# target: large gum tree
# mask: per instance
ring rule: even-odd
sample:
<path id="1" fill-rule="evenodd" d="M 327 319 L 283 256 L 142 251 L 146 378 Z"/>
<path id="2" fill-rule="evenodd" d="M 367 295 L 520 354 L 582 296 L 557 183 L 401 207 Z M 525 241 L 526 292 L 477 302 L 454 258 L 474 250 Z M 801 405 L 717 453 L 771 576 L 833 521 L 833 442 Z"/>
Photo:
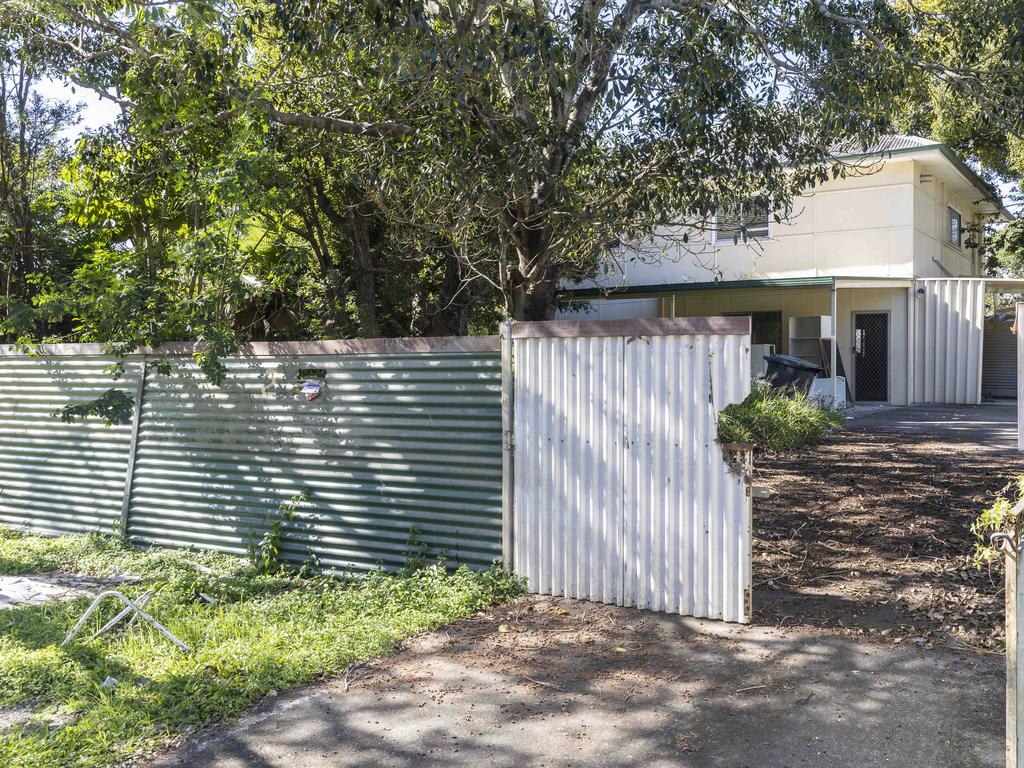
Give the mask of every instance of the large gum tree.
<path id="1" fill-rule="evenodd" d="M 103 90 L 130 111 L 152 140 L 244 121 L 265 124 L 268 135 L 301 135 L 328 142 L 346 193 L 327 202 L 340 217 L 371 213 L 401 240 L 442 242 L 462 274 L 494 285 L 513 319 L 548 319 L 554 315 L 559 281 L 590 276 L 607 258 L 610 244 L 647 239 L 657 228 L 675 224 L 683 241 L 718 211 L 754 199 L 764 200 L 785 217 L 797 192 L 844 170 L 827 158 L 835 141 L 867 141 L 889 125 L 893 102 L 917 76 L 943 83 L 999 119 L 1010 119 L 1020 100 L 1019 77 L 972 68 L 970 61 L 936 61 L 915 30 L 965 23 L 921 4 L 875 0 L 608 0 L 304 2 L 300 0 L 158 3 L 75 0 L 13 1 L 38 36 L 63 55 L 68 76 Z M 1006 12 L 1002 32 L 1021 24 L 1016 0 L 996 0 Z M 375 275 L 364 268 L 355 291 L 373 296 Z M 1020 35 L 1001 34 L 984 45 L 1019 46 Z M 312 141 L 291 141 L 308 152 Z"/>

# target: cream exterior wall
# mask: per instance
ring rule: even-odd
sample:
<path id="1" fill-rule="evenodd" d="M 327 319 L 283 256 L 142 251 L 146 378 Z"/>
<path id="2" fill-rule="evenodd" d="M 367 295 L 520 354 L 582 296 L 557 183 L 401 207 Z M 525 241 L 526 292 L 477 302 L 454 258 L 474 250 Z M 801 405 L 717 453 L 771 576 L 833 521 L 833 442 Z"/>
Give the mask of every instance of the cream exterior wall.
<path id="1" fill-rule="evenodd" d="M 964 228 L 979 221 L 977 209 L 982 196 L 940 150 L 925 147 L 909 156 L 893 156 L 820 186 L 795 200 L 793 215 L 783 223 L 771 222 L 769 237 L 755 243 L 718 245 L 691 230 L 688 244 L 682 244 L 682 230 L 665 229 L 647 245 L 633 250 L 623 249 L 597 283 L 607 287 L 667 285 L 694 282 L 815 277 L 915 278 L 978 277 L 982 270 L 977 252 L 948 242 L 948 206 L 960 211 Z M 853 314 L 858 311 L 884 311 L 889 313 L 889 398 L 895 405 L 909 402 L 911 389 L 908 293 L 904 288 L 850 288 L 837 291 L 837 345 L 853 388 L 855 376 L 852 354 Z M 830 315 L 830 291 L 817 288 L 764 288 L 757 289 L 692 291 L 662 298 L 660 311 L 663 316 L 674 315 L 713 315 L 725 312 L 781 311 L 785 330 L 791 316 Z M 634 308 L 615 307 L 616 299 L 591 301 L 591 317 L 620 316 L 640 310 L 649 317 L 655 300 L 647 298 Z"/>
<path id="2" fill-rule="evenodd" d="M 779 311 L 782 316 L 783 336 L 781 353 L 788 354 L 788 325 L 791 317 L 831 314 L 831 291 L 826 288 L 759 288 L 738 290 L 718 289 L 675 294 L 661 297 L 660 317 L 711 316 L 743 312 Z M 837 290 L 837 346 L 853 392 L 855 374 L 852 350 L 854 312 L 883 311 L 889 313 L 889 403 L 908 404 L 909 351 L 908 340 L 908 289 L 849 288 Z M 573 319 L 608 319 L 627 316 L 614 305 L 638 299 L 609 299 L 590 301 L 587 313 L 563 312 L 558 317 Z M 648 310 L 655 299 L 644 299 Z"/>
<path id="3" fill-rule="evenodd" d="M 928 173 L 929 169 L 919 161 L 912 161 L 915 167 L 913 195 L 914 205 L 913 217 L 914 233 L 914 277 L 979 277 L 981 270 L 976 250 L 964 247 L 958 248 L 948 241 L 948 207 L 953 207 L 961 213 L 963 227 L 977 222 L 974 203 L 953 192 L 939 177 L 925 183 L 920 181 L 921 174 Z M 968 240 L 966 234 L 961 240 Z"/>
<path id="4" fill-rule="evenodd" d="M 959 209 L 965 227 L 977 220 L 974 202 L 957 195 L 940 177 L 953 167 L 936 150 L 934 162 L 895 157 L 872 165 L 842 179 L 830 181 L 796 200 L 791 218 L 781 223 L 771 222 L 769 237 L 753 243 L 714 245 L 711 234 L 688 231 L 688 243 L 682 244 L 683 230 L 666 228 L 648 244 L 619 252 L 598 283 L 609 287 L 709 281 L 831 276 L 908 278 L 978 276 L 980 268 L 975 250 L 955 247 L 948 242 L 947 205 Z M 930 174 L 933 180 L 921 182 L 921 174 Z"/>

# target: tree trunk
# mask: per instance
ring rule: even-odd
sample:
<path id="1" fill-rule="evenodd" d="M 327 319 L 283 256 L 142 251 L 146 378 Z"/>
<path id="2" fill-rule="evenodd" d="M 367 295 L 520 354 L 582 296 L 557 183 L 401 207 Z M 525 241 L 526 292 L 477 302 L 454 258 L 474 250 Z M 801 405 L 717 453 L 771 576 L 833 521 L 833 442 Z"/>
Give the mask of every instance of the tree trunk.
<path id="1" fill-rule="evenodd" d="M 469 308 L 472 300 L 471 294 L 465 282 L 462 267 L 454 253 L 448 253 L 445 260 L 445 272 L 440 288 L 440 305 L 431 319 L 426 335 L 433 336 L 459 336 L 468 335 Z"/>
<path id="2" fill-rule="evenodd" d="M 557 292 L 560 272 L 557 266 L 549 265 L 544 269 L 541 278 L 529 282 L 518 268 L 513 274 L 510 288 L 513 320 L 530 321 L 544 321 L 554 319 L 558 305 Z M 544 260 L 544 256 L 537 254 L 524 258 L 520 255 L 520 265 L 534 263 Z"/>
<path id="3" fill-rule="evenodd" d="M 293 230 L 308 242 L 315 256 L 323 283 L 324 299 L 327 308 L 326 327 L 333 332 L 340 327 L 347 295 L 344 280 L 331 244 L 337 242 L 337 237 L 327 238 L 320 215 L 321 208 L 333 225 L 332 210 L 325 207 L 326 199 L 319 187 L 314 191 L 313 187 L 306 186 L 301 189 L 306 202 L 306 207 L 298 206 L 296 211 L 303 223 L 303 228 Z"/>
<path id="4" fill-rule="evenodd" d="M 355 291 L 357 318 L 360 334 L 364 338 L 375 338 L 380 336 L 380 331 L 376 307 L 374 263 L 370 247 L 370 237 L 369 230 L 371 217 L 370 204 L 364 200 L 358 198 L 350 208 L 352 251 L 354 262 L 353 279 Z"/>
<path id="5" fill-rule="evenodd" d="M 522 287 L 513 289 L 513 306 L 512 319 L 522 321 L 545 321 L 554 319 L 557 308 L 556 287 L 554 283 L 546 281 L 535 285 L 530 291 Z"/>

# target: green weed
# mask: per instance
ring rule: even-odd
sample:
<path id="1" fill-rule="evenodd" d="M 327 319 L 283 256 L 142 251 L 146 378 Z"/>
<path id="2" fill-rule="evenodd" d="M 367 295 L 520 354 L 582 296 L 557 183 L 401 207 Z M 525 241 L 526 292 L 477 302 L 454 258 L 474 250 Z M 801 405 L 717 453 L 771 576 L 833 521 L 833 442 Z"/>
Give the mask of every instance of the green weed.
<path id="1" fill-rule="evenodd" d="M 774 453 L 788 451 L 819 442 L 830 432 L 843 426 L 845 419 L 841 412 L 821 407 L 809 399 L 805 393 L 797 390 L 774 387 L 761 383 L 756 385 L 744 401 L 727 407 L 720 412 L 718 419 L 718 439 L 720 443 L 734 443 L 751 444 L 761 451 Z"/>
<path id="2" fill-rule="evenodd" d="M 438 564 L 392 576 L 381 572 L 335 579 L 284 572 L 270 573 L 241 559 L 213 553 L 133 550 L 110 536 L 89 535 L 47 538 L 0 530 L 0 573 L 15 574 L 57 569 L 95 576 L 131 575 L 140 581 L 122 588 L 133 596 L 150 587 L 162 587 L 147 609 L 194 650 L 184 654 L 142 622 L 93 641 L 85 639 L 118 610 L 113 602 L 97 615 L 66 650 L 58 644 L 89 603 L 88 599 L 0 610 L 0 706 L 36 711 L 41 717 L 0 732 L 0 765 L 11 768 L 110 765 L 165 746 L 204 725 L 233 718 L 271 691 L 334 675 L 351 663 L 389 652 L 398 641 L 519 594 L 522 585 L 495 570 L 478 574 L 463 567 L 450 573 Z M 195 600 L 196 590 L 218 598 L 214 606 Z M 117 678 L 117 686 L 100 687 L 107 677 Z"/>

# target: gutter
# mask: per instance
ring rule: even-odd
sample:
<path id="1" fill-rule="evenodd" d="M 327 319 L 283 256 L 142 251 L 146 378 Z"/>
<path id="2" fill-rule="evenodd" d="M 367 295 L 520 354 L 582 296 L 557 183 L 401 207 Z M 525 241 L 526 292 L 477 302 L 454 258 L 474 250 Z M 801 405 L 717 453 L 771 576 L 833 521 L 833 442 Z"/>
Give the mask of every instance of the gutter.
<path id="1" fill-rule="evenodd" d="M 692 282 L 627 286 L 608 288 L 595 287 L 591 288 L 564 289 L 559 292 L 559 298 L 566 300 L 579 300 L 591 298 L 604 298 L 612 296 L 638 296 L 655 297 L 670 293 L 712 290 L 732 290 L 756 288 L 791 288 L 832 286 L 834 277 L 808 277 L 806 278 L 781 278 L 726 281 Z"/>

